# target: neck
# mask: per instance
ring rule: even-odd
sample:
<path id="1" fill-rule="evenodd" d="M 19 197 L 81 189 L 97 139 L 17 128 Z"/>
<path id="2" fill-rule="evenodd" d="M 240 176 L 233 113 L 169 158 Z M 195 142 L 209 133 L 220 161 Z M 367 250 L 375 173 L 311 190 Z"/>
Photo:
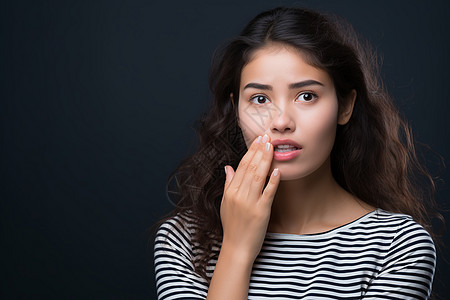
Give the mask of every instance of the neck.
<path id="1" fill-rule="evenodd" d="M 339 185 L 332 176 L 330 161 L 328 160 L 324 165 L 312 174 L 300 179 L 281 181 L 278 188 L 274 199 L 268 231 L 281 233 L 304 234 L 322 232 L 342 225 L 353 220 L 370 211 L 368 207 L 364 208 L 358 200 L 343 189 Z"/>

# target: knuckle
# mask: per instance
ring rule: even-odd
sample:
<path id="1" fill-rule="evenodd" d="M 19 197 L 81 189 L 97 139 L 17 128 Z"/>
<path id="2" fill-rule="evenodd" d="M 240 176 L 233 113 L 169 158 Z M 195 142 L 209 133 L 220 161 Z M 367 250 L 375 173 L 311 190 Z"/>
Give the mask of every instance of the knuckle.
<path id="1" fill-rule="evenodd" d="M 249 163 L 250 161 L 246 159 L 242 159 L 239 165 L 241 168 L 246 168 L 246 167 Z"/>
<path id="2" fill-rule="evenodd" d="M 253 177 L 254 182 L 258 183 L 262 182 L 265 178 L 265 176 L 260 175 L 262 174 L 255 173 Z"/>
<path id="3" fill-rule="evenodd" d="M 232 197 L 229 198 L 233 201 L 232 202 L 236 204 L 236 203 L 240 203 L 242 198 L 242 195 L 237 191 L 234 193 L 233 193 Z"/>
<path id="4" fill-rule="evenodd" d="M 254 163 L 250 163 L 248 166 L 248 170 L 252 172 L 253 172 L 257 169 L 258 165 Z"/>

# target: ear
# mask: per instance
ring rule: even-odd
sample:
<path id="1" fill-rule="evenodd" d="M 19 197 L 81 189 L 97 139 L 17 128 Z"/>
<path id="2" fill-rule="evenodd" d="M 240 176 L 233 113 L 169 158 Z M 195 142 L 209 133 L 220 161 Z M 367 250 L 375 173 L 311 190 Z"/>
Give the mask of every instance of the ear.
<path id="1" fill-rule="evenodd" d="M 353 89 L 349 94 L 347 100 L 345 101 L 345 105 L 344 105 L 339 109 L 338 122 L 339 125 L 344 125 L 349 121 L 352 114 L 357 94 L 356 90 Z"/>

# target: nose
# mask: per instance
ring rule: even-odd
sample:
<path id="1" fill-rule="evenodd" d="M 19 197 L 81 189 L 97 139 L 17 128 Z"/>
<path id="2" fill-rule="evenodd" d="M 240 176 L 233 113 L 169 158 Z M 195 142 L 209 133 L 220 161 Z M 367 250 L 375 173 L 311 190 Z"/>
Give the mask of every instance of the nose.
<path id="1" fill-rule="evenodd" d="M 278 107 L 278 113 L 274 114 L 274 116 L 271 122 L 270 127 L 271 132 L 278 132 L 282 133 L 286 131 L 294 131 L 295 129 L 295 123 L 292 117 L 293 110 L 286 106 L 282 106 L 284 107 Z"/>

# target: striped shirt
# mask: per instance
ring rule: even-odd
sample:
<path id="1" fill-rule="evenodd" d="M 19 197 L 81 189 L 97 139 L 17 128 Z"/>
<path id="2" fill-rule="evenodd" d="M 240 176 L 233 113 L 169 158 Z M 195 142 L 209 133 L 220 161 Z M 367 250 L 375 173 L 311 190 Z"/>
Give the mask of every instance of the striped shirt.
<path id="1" fill-rule="evenodd" d="M 322 233 L 301 235 L 273 233 L 267 233 L 261 251 L 254 263 L 250 280 L 248 299 L 427 299 L 430 294 L 436 259 L 436 254 L 433 242 L 426 230 L 409 216 L 377 209 L 350 223 Z M 161 225 L 156 236 L 154 258 L 158 299 L 205 299 L 208 291 L 208 282 L 194 272 L 193 259 L 200 251 L 191 241 L 191 236 L 197 225 L 186 215 L 177 215 Z M 216 260 L 211 260 L 207 269 L 208 276 L 212 276 Z M 220 244 L 213 251 L 219 251 Z"/>

